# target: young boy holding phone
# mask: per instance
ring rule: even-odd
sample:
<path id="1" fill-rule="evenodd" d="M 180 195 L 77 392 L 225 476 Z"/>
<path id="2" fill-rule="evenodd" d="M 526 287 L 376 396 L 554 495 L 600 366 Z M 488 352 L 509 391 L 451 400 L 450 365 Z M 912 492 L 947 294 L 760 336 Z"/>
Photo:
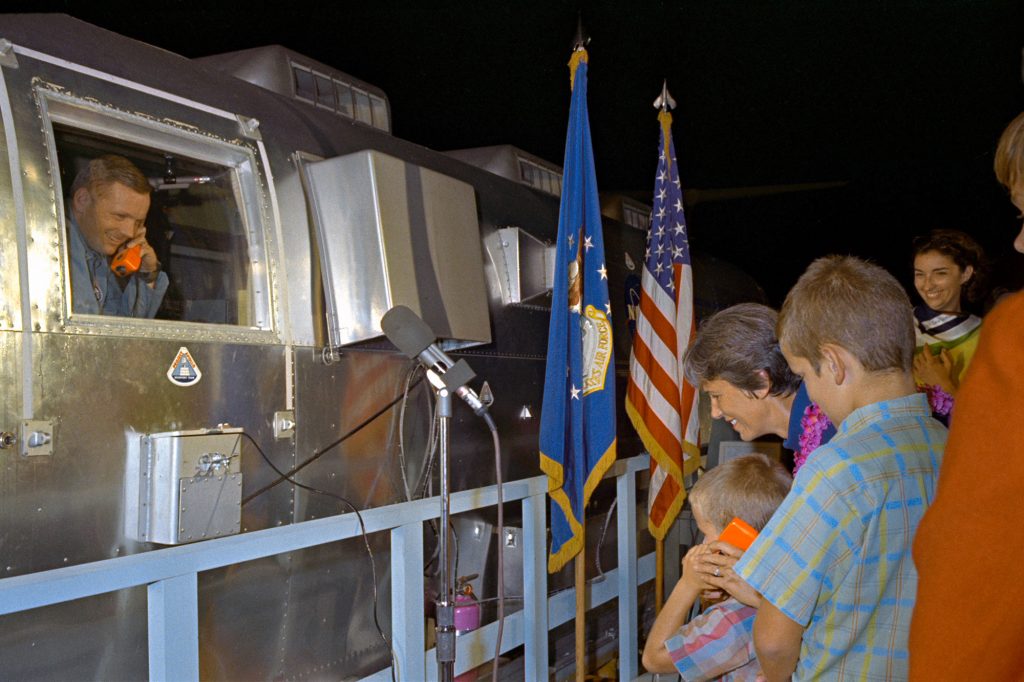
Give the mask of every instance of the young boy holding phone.
<path id="1" fill-rule="evenodd" d="M 705 560 L 711 551 L 709 544 L 718 540 L 734 519 L 756 530 L 762 528 L 788 493 L 792 479 L 782 465 L 761 454 L 751 454 L 725 463 L 712 469 L 699 478 L 689 496 L 692 511 L 698 527 L 704 536 L 704 543 L 690 548 L 683 561 L 681 577 L 654 623 L 644 649 L 643 665 L 650 672 L 678 672 L 686 682 L 724 678 L 730 680 L 755 680 L 760 669 L 754 653 L 752 629 L 756 609 L 730 597 L 712 606 L 687 624 L 683 622 L 702 592 L 715 589 L 704 578 Z"/>

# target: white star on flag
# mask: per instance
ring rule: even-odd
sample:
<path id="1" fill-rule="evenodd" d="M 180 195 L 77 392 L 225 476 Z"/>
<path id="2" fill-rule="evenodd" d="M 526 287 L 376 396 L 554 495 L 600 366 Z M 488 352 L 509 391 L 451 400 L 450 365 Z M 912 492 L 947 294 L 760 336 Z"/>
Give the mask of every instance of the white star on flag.
<path id="1" fill-rule="evenodd" d="M 602 263 L 601 267 L 596 271 L 599 273 L 602 280 L 607 280 L 607 272 L 604 264 Z"/>
<path id="2" fill-rule="evenodd" d="M 594 248 L 594 246 L 592 242 L 592 237 L 590 236 L 586 236 L 585 238 L 584 247 L 586 251 L 588 251 L 592 248 Z"/>

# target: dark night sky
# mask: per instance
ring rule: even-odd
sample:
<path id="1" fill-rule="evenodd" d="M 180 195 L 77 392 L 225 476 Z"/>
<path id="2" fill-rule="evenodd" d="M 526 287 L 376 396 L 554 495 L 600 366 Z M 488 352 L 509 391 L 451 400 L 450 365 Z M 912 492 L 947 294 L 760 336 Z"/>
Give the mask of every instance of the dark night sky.
<path id="1" fill-rule="evenodd" d="M 1021 71 L 1024 42 L 1024 3 L 1011 1 L 838 2 L 508 2 L 164 3 L 68 2 L 6 3 L 5 11 L 59 11 L 191 58 L 277 42 L 384 88 L 391 102 L 395 135 L 439 150 L 507 143 L 561 164 L 569 99 L 567 62 L 579 9 L 590 36 L 590 115 L 600 189 L 648 193 L 653 184 L 658 130 L 652 103 L 665 77 L 678 104 L 674 128 L 684 187 L 705 189 L 835 181 L 848 183 L 840 188 L 698 204 L 689 213 L 693 247 L 737 263 L 760 280 L 776 304 L 812 257 L 832 252 L 854 253 L 875 259 L 908 282 L 910 237 L 936 227 L 955 227 L 973 233 L 998 261 L 1000 275 L 1024 285 L 1024 258 L 1011 254 L 1016 215 L 991 173 L 992 151 L 1002 127 L 1024 107 Z"/>

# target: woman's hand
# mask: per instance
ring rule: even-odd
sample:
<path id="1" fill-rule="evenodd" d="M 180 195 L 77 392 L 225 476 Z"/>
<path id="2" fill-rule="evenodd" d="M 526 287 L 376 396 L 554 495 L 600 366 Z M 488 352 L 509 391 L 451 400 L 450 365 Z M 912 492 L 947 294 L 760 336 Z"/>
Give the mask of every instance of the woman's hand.
<path id="1" fill-rule="evenodd" d="M 921 352 L 916 354 L 913 361 L 913 369 L 915 378 L 918 384 L 938 386 L 951 395 L 955 395 L 956 387 L 952 379 L 953 365 L 953 358 L 947 349 L 942 348 L 937 356 L 933 354 L 930 346 L 926 344 Z"/>
<path id="2" fill-rule="evenodd" d="M 702 579 L 710 588 L 723 590 L 742 603 L 754 607 L 759 607 L 762 596 L 732 570 L 735 564 L 743 554 L 743 551 L 728 543 L 720 541 L 716 541 L 706 545 L 708 551 L 700 557 L 699 571 Z"/>

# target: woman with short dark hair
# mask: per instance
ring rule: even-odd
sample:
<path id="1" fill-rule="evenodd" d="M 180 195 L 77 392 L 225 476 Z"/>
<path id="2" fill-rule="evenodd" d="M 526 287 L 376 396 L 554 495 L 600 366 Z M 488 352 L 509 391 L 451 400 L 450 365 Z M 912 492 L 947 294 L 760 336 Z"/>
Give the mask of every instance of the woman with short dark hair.
<path id="1" fill-rule="evenodd" d="M 729 423 L 746 442 L 769 433 L 785 438 L 784 446 L 794 451 L 794 474 L 811 452 L 834 435 L 835 429 L 827 417 L 810 399 L 799 377 L 792 372 L 782 354 L 776 335 L 777 312 L 765 305 L 745 303 L 730 307 L 713 315 L 701 325 L 683 360 L 683 371 L 688 381 L 706 392 L 711 400 L 711 416 Z"/>

